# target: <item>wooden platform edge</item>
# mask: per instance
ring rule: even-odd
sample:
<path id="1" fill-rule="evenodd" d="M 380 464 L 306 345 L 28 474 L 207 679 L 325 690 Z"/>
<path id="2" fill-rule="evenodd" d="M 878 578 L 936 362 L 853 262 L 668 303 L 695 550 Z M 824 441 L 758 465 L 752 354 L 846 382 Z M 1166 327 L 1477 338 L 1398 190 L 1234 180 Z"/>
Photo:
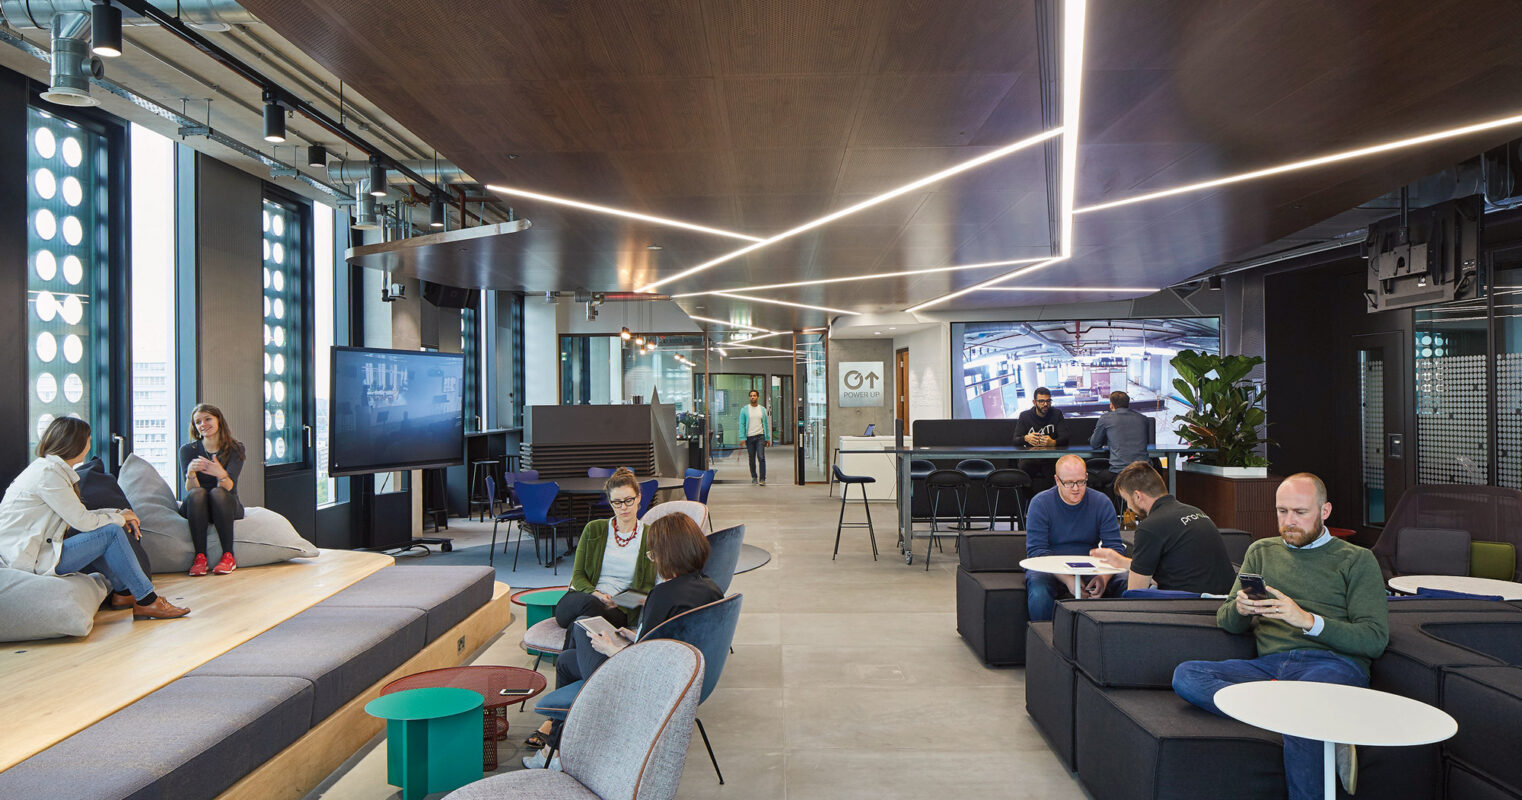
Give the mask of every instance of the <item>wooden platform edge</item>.
<path id="1" fill-rule="evenodd" d="M 492 600 L 420 651 L 414 656 L 336 711 L 289 746 L 219 795 L 218 800 L 301 800 L 385 727 L 384 721 L 366 714 L 363 707 L 379 695 L 380 689 L 396 679 L 419 672 L 459 665 L 509 625 L 511 617 L 510 587 L 496 581 Z"/>

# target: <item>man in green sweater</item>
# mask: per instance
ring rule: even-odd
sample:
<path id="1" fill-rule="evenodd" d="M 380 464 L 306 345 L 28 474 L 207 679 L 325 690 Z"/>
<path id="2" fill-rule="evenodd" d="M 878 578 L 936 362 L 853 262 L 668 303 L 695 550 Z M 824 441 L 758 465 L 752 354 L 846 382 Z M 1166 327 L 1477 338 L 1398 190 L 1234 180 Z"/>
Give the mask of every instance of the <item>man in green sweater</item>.
<path id="1" fill-rule="evenodd" d="M 1286 478 L 1275 493 L 1280 537 L 1256 540 L 1243 558 L 1242 573 L 1262 575 L 1269 598 L 1254 600 L 1243 591 L 1239 577 L 1217 615 L 1219 627 L 1236 634 L 1253 630 L 1259 658 L 1216 662 L 1192 661 L 1179 664 L 1173 676 L 1173 688 L 1185 700 L 1212 713 L 1221 714 L 1213 699 L 1219 689 L 1239 683 L 1263 680 L 1299 680 L 1367 687 L 1370 662 L 1384 652 L 1388 639 L 1387 600 L 1381 571 L 1370 550 L 1331 537 L 1324 524 L 1331 511 L 1323 481 L 1308 472 Z M 1290 799 L 1322 797 L 1323 748 L 1320 742 L 1284 736 L 1284 765 Z M 1356 790 L 1357 758 L 1350 746 L 1337 746 L 1338 775 L 1349 794 Z"/>

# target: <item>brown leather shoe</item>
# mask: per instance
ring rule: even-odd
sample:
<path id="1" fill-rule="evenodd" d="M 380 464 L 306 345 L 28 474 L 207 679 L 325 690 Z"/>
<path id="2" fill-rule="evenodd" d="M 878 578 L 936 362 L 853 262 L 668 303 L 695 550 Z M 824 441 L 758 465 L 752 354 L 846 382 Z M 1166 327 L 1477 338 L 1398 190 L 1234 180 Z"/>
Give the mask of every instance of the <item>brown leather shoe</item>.
<path id="1" fill-rule="evenodd" d="M 109 594 L 107 599 L 108 607 L 112 610 L 124 610 L 132 607 L 136 604 L 133 596 L 129 593 L 113 593 Z"/>
<path id="2" fill-rule="evenodd" d="M 190 609 L 175 606 L 168 602 L 163 596 L 159 596 L 152 604 L 146 605 L 136 604 L 133 609 L 133 620 L 156 619 L 170 619 L 182 617 L 190 613 Z"/>

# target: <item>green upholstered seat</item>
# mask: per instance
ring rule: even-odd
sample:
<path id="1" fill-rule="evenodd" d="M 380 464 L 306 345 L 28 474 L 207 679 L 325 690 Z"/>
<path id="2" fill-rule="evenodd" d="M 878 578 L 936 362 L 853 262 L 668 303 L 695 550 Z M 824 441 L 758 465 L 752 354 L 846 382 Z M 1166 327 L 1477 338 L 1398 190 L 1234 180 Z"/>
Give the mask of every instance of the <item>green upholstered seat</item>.
<path id="1" fill-rule="evenodd" d="M 1516 568 L 1516 552 L 1513 544 L 1504 542 L 1473 541 L 1471 545 L 1470 576 L 1511 581 Z"/>

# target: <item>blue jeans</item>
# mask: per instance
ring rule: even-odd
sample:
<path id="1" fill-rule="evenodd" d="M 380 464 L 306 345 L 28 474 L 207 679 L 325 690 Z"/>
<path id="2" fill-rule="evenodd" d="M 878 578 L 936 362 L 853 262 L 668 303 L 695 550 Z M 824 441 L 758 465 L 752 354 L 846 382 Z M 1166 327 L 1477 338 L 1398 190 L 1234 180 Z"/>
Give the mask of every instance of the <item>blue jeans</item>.
<path id="1" fill-rule="evenodd" d="M 1027 597 L 1028 619 L 1034 622 L 1052 620 L 1056 599 L 1071 597 L 1071 576 L 1036 572 L 1025 572 L 1025 583 Z M 1127 578 L 1125 574 L 1110 575 L 1103 597 L 1118 597 L 1125 591 Z M 1085 584 L 1089 578 L 1082 578 Z"/>
<path id="2" fill-rule="evenodd" d="M 54 570 L 59 575 L 85 571 L 99 572 L 107 578 L 113 591 L 130 591 L 134 598 L 142 598 L 154 592 L 151 581 L 143 572 L 127 539 L 128 535 L 123 527 L 115 524 L 107 525 L 66 538 L 62 544 L 60 559 Z"/>
<path id="3" fill-rule="evenodd" d="M 753 481 L 757 479 L 757 463 L 759 459 L 759 481 L 766 481 L 766 454 L 765 449 L 766 443 L 763 435 L 747 436 L 746 443 L 749 459 L 750 470 Z"/>
<path id="4" fill-rule="evenodd" d="M 1193 705 L 1222 716 L 1213 699 L 1217 690 L 1240 683 L 1265 680 L 1292 680 L 1331 683 L 1367 688 L 1369 681 L 1368 675 L 1352 661 L 1333 652 L 1316 649 L 1298 649 L 1248 659 L 1220 661 L 1190 661 L 1182 663 L 1175 670 L 1172 681 L 1175 692 Z M 1284 766 L 1289 797 L 1293 800 L 1309 800 L 1323 797 L 1323 742 L 1288 736 L 1283 736 Z"/>

